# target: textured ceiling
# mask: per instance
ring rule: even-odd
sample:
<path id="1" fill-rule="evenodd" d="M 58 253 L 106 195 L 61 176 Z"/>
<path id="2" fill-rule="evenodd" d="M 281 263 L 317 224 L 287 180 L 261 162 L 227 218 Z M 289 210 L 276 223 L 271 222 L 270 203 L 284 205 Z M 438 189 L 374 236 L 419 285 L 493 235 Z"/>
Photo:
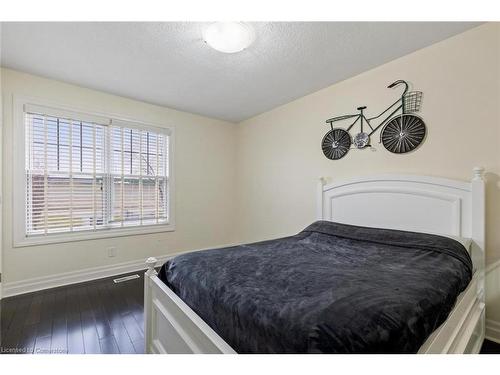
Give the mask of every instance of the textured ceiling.
<path id="1" fill-rule="evenodd" d="M 252 23 L 256 32 L 256 42 L 247 49 L 237 54 L 223 54 L 208 47 L 201 38 L 201 32 L 208 23 L 124 23 L 2 23 L 2 65 L 11 68 L 111 93 L 202 115 L 238 122 L 414 51 L 474 27 L 477 23 L 426 22 L 420 23 L 358 22 L 346 23 L 338 22 Z"/>

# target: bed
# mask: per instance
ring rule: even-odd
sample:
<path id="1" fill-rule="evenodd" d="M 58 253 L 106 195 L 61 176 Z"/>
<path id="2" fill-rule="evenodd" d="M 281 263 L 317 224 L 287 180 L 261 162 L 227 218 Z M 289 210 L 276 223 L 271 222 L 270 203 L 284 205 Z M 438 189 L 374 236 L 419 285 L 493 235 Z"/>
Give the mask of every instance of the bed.
<path id="1" fill-rule="evenodd" d="M 318 187 L 317 222 L 295 236 L 232 248 L 208 250 L 181 255 L 168 262 L 158 275 L 154 268 L 157 259 L 149 258 L 145 281 L 145 344 L 147 353 L 477 353 L 484 338 L 484 182 L 482 169 L 475 167 L 472 182 L 467 182 L 420 176 L 375 176 L 328 184 L 321 178 Z M 468 237 L 472 239 L 469 253 L 457 242 L 444 236 Z"/>

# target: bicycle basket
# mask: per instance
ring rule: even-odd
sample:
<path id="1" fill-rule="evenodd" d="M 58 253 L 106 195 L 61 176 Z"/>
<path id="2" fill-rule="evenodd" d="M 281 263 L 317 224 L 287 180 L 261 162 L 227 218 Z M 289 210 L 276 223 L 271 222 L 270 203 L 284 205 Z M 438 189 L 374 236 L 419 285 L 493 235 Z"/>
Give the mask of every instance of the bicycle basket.
<path id="1" fill-rule="evenodd" d="M 420 91 L 413 91 L 408 93 L 407 93 L 404 98 L 404 111 L 407 113 L 417 112 L 420 111 L 421 104 L 422 100 L 422 92 Z"/>

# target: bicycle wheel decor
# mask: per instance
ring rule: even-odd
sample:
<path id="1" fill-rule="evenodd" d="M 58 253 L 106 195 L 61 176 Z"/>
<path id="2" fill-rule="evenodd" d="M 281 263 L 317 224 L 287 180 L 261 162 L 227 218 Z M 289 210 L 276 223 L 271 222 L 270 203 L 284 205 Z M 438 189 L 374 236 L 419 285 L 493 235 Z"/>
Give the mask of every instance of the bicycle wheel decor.
<path id="1" fill-rule="evenodd" d="M 324 154 L 327 158 L 332 160 L 336 160 L 340 159 L 346 155 L 349 150 L 351 146 L 351 138 L 349 134 L 346 130 L 339 128 L 334 128 L 327 133 L 323 138 L 322 143 L 322 149 Z"/>
<path id="2" fill-rule="evenodd" d="M 421 144 L 425 137 L 426 133 L 426 128 L 422 119 L 417 116 L 408 114 L 404 114 L 395 117 L 388 122 L 381 132 L 381 140 L 384 147 L 390 152 L 400 154 L 409 152 L 414 150 Z"/>
<path id="3" fill-rule="evenodd" d="M 387 86 L 391 90 L 396 87 L 404 89 L 401 96 L 384 110 L 370 117 L 366 115 L 367 106 L 357 106 L 358 113 L 341 115 L 325 120 L 331 129 L 324 137 L 322 141 L 322 150 L 327 159 L 336 160 L 343 158 L 348 152 L 350 148 L 361 150 L 370 148 L 376 150 L 371 142 L 375 137 L 375 133 L 381 130 L 379 138 L 385 149 L 394 154 L 404 154 L 417 149 L 424 140 L 427 132 L 425 122 L 415 113 L 420 111 L 423 95 L 422 91 L 409 91 L 410 85 L 406 81 L 399 79 Z M 345 128 L 334 128 L 332 123 L 349 121 Z"/>

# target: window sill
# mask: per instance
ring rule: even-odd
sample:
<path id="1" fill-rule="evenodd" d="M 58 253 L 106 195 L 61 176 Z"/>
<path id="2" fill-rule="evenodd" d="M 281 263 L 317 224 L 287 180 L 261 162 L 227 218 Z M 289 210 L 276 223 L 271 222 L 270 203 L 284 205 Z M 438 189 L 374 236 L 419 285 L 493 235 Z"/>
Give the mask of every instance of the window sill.
<path id="1" fill-rule="evenodd" d="M 159 225 L 154 225 L 138 227 L 122 228 L 116 228 L 102 229 L 96 232 L 77 232 L 58 234 L 52 234 L 44 236 L 25 237 L 18 239 L 14 239 L 13 245 L 15 248 L 20 247 L 35 246 L 40 245 L 81 241 L 118 237 L 149 234 L 175 231 L 175 227 L 174 224 L 157 224 Z"/>

